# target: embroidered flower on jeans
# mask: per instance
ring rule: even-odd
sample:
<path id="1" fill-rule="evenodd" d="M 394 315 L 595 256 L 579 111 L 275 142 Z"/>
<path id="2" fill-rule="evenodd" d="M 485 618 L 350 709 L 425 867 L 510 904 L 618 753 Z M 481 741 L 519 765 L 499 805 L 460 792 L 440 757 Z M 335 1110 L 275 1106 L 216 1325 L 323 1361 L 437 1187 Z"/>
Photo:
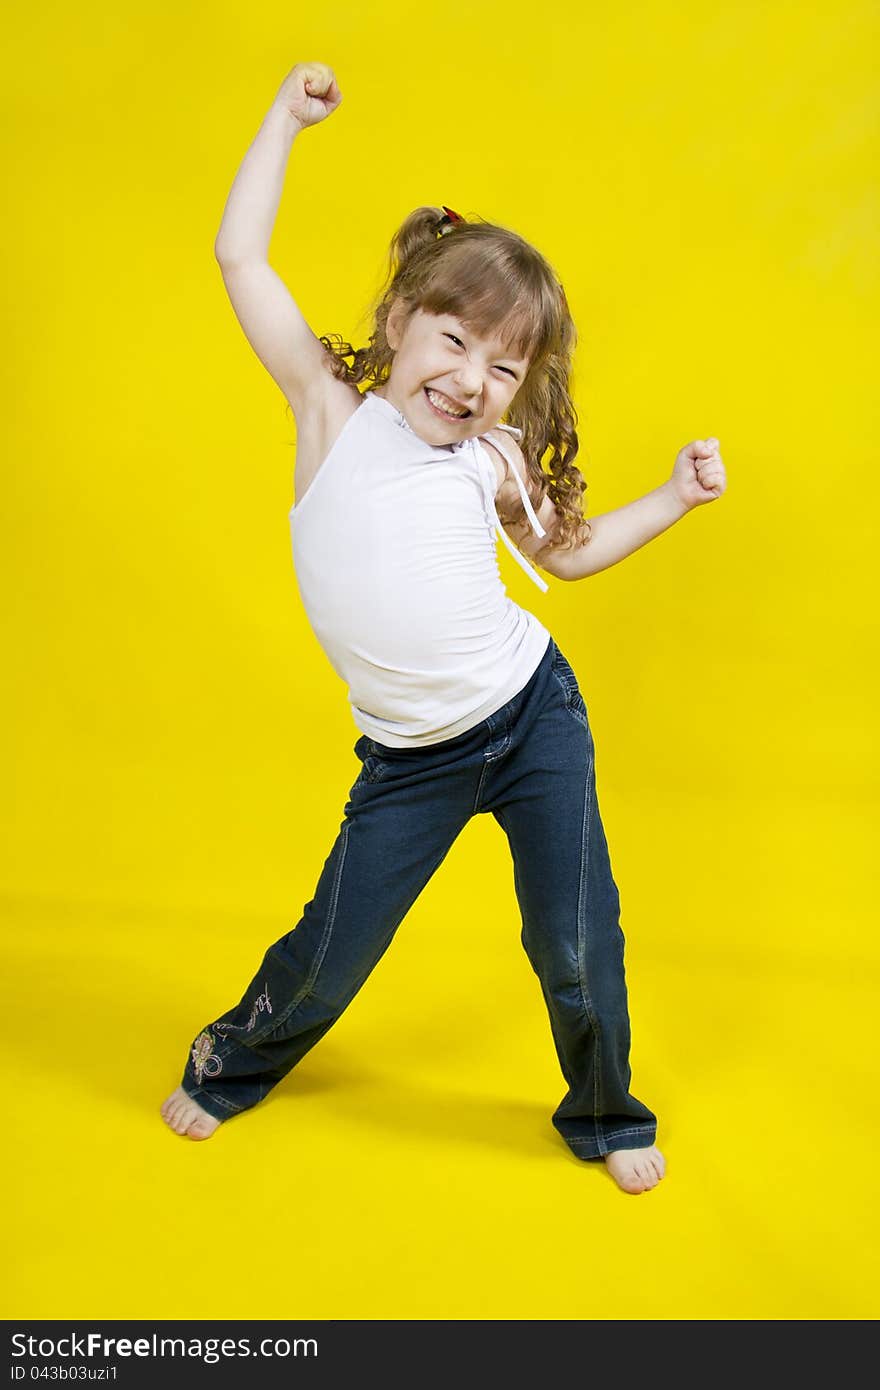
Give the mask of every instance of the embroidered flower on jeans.
<path id="1" fill-rule="evenodd" d="M 192 1057 L 197 1083 L 201 1084 L 203 1076 L 217 1076 L 222 1069 L 222 1060 L 213 1053 L 214 1037 L 208 1030 L 204 1030 L 195 1041 L 192 1050 Z"/>

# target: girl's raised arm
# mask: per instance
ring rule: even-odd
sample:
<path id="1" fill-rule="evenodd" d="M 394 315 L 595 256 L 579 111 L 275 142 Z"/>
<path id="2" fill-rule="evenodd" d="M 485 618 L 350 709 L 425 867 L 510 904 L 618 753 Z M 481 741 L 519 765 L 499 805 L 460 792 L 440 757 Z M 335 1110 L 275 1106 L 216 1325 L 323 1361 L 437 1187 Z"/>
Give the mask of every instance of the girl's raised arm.
<path id="1" fill-rule="evenodd" d="M 328 380 L 325 351 L 279 276 L 268 263 L 268 251 L 280 199 L 290 150 L 298 133 L 331 115 L 342 100 L 332 69 L 321 63 L 298 63 L 286 77 L 240 167 L 229 194 L 214 249 L 234 311 L 251 346 L 298 414 L 316 388 Z"/>

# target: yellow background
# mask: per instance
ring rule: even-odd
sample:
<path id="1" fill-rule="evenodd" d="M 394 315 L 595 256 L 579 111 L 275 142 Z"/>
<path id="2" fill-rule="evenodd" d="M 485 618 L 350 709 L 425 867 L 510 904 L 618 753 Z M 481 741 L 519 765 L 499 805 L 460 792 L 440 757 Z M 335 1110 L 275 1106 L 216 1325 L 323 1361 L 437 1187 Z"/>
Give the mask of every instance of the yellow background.
<path id="1" fill-rule="evenodd" d="M 876 880 L 868 863 L 877 790 L 875 648 L 877 213 L 877 7 L 871 4 L 477 4 L 461 15 L 423 3 L 376 9 L 232 3 L 104 6 L 93 3 L 10 12 L 5 49 L 7 471 L 4 498 L 3 879 L 6 928 L 5 1097 L 16 1135 L 9 1145 L 6 1318 L 859 1319 L 876 1317 Z M 575 384 L 588 515 L 618 507 L 664 482 L 685 442 L 718 435 L 729 489 L 611 571 L 540 595 L 499 545 L 508 592 L 548 625 L 580 677 L 596 741 L 599 796 L 621 897 L 633 1033 L 633 1090 L 658 1112 L 667 1179 L 638 1199 L 619 1193 L 602 1165 L 578 1163 L 549 1123 L 564 1090 L 537 982 L 521 950 L 508 844 L 491 816 L 473 819 L 344 1018 L 265 1103 L 200 1145 L 173 1136 L 158 1115 L 197 1028 L 236 1002 L 268 944 L 295 925 L 332 843 L 358 766 L 347 699 L 308 626 L 296 592 L 288 533 L 294 457 L 291 414 L 238 328 L 213 257 L 213 242 L 235 171 L 287 70 L 308 58 L 331 64 L 345 97 L 336 115 L 295 143 L 270 256 L 315 330 L 366 342 L 365 312 L 395 227 L 423 201 L 510 224 L 545 252 L 562 280 L 579 329 Z"/>

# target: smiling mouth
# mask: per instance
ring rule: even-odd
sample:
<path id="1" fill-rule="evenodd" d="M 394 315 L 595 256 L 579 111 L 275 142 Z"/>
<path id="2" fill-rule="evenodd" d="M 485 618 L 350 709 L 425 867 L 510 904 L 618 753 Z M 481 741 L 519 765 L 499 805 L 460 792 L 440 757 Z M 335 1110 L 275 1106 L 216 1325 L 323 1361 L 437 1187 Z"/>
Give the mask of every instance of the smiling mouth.
<path id="1" fill-rule="evenodd" d="M 433 392 L 438 400 L 432 400 L 429 388 L 425 387 L 424 393 L 429 404 L 436 414 L 450 421 L 465 420 L 471 417 L 472 413 L 469 409 L 463 414 L 454 414 L 442 408 L 438 402 L 442 398 L 441 393 Z"/>

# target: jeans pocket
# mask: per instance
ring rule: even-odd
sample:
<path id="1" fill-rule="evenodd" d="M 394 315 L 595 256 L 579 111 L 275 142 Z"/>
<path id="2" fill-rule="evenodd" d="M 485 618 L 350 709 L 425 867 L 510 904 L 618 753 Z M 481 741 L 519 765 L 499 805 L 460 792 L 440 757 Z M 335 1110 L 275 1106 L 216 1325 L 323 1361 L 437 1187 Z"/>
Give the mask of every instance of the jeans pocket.
<path id="1" fill-rule="evenodd" d="M 585 727 L 589 727 L 587 707 L 579 687 L 575 672 L 554 641 L 554 649 L 552 661 L 552 671 L 562 689 L 567 708 Z"/>

